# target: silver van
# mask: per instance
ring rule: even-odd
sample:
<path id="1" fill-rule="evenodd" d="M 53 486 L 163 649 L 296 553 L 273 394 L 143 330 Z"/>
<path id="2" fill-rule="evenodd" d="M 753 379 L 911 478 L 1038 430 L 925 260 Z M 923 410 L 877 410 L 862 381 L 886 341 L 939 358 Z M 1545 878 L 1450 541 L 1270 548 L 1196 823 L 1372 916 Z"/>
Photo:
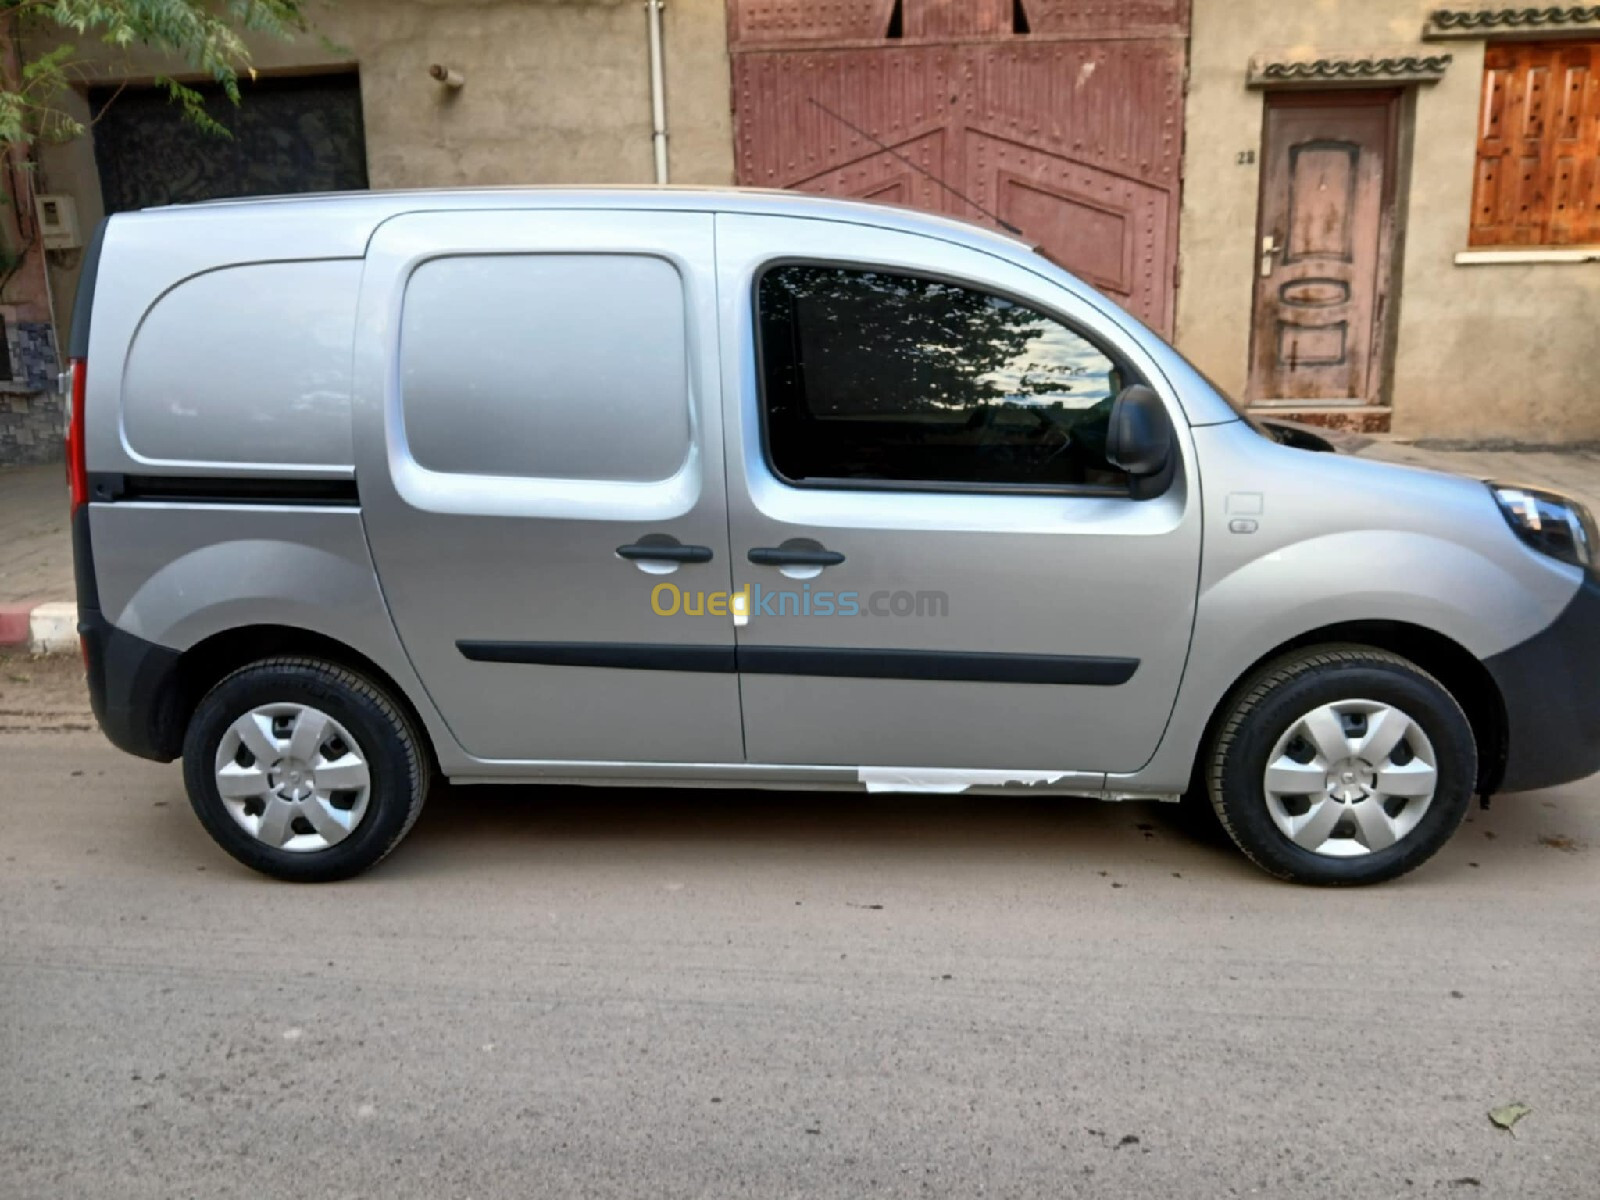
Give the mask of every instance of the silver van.
<path id="1" fill-rule="evenodd" d="M 1593 519 L 1572 499 L 1284 445 L 1241 416 L 1170 347 L 1110 302 L 1018 241 L 936 216 L 788 194 L 682 190 L 518 190 L 368 194 L 200 205 L 113 216 L 89 252 L 75 316 L 69 455 L 78 595 L 91 694 L 102 729 L 124 751 L 163 762 L 180 757 L 196 814 L 228 853 L 271 876 L 308 881 L 347 877 L 383 859 L 415 822 L 432 781 L 765 787 L 1208 800 L 1240 849 L 1273 876 L 1314 884 L 1374 883 L 1417 867 L 1454 832 L 1473 797 L 1570 781 L 1600 768 L 1600 600 Z"/>

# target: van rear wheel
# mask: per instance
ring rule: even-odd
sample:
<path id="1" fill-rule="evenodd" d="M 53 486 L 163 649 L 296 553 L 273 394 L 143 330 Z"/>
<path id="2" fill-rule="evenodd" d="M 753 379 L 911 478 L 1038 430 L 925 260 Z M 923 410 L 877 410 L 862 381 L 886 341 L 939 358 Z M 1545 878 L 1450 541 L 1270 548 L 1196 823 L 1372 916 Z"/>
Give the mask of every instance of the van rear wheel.
<path id="1" fill-rule="evenodd" d="M 417 732 L 395 701 L 369 680 L 341 666 L 310 658 L 275 658 L 252 664 L 226 677 L 203 698 L 189 723 L 183 751 L 185 782 L 194 810 L 209 833 L 230 855 L 251 868 L 281 879 L 313 883 L 347 878 L 374 866 L 400 842 L 422 811 L 429 778 Z"/>
<path id="2" fill-rule="evenodd" d="M 1398 655 L 1360 646 L 1325 646 L 1298 651 L 1268 665 L 1241 688 L 1216 737 L 1207 762 L 1207 785 L 1212 805 L 1232 840 L 1253 862 L 1275 876 L 1300 883 L 1337 886 L 1380 882 L 1408 872 L 1428 859 L 1454 834 L 1469 806 L 1476 779 L 1476 746 L 1470 723 L 1451 694 L 1430 674 Z"/>

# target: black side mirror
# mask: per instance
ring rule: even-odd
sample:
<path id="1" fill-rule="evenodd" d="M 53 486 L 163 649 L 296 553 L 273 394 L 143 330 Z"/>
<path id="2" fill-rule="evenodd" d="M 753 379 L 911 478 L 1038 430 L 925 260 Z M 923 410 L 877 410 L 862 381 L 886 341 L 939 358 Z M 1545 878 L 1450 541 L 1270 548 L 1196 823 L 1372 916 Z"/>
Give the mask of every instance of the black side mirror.
<path id="1" fill-rule="evenodd" d="M 1174 432 L 1164 405 L 1154 391 L 1141 383 L 1125 387 L 1117 396 L 1111 410 L 1106 440 L 1106 458 L 1110 463 L 1126 472 L 1131 478 L 1131 494 L 1136 499 L 1147 499 L 1164 492 L 1175 470 Z"/>

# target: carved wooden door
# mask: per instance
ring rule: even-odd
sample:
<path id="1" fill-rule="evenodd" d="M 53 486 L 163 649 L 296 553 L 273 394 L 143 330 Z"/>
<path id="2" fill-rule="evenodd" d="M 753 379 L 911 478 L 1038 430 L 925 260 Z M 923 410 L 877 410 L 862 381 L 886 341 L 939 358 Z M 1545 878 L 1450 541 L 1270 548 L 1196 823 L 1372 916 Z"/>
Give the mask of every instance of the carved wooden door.
<path id="1" fill-rule="evenodd" d="M 1252 402 L 1375 403 L 1381 398 L 1383 327 L 1392 234 L 1388 197 L 1392 189 L 1392 127 L 1395 95 L 1388 92 L 1349 92 L 1330 95 L 1289 95 L 1267 98 L 1257 252 L 1250 397 Z"/>

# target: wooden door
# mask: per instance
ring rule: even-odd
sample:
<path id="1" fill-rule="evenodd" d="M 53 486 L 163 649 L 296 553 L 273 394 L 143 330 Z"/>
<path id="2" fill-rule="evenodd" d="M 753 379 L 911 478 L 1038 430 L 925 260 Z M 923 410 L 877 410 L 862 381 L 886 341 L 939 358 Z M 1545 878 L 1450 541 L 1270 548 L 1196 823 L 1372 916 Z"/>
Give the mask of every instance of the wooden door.
<path id="1" fill-rule="evenodd" d="M 1188 0 L 894 0 L 729 0 L 738 180 L 743 185 L 790 188 L 910 205 L 990 224 L 989 213 L 1022 230 L 1024 237 L 1157 329 L 1170 334 L 1174 305 Z"/>
<path id="2" fill-rule="evenodd" d="M 1257 250 L 1250 399 L 1254 403 L 1295 402 L 1311 406 L 1378 403 L 1382 392 L 1383 318 L 1389 287 L 1394 117 L 1398 96 L 1392 92 L 1349 92 L 1267 97 Z"/>

